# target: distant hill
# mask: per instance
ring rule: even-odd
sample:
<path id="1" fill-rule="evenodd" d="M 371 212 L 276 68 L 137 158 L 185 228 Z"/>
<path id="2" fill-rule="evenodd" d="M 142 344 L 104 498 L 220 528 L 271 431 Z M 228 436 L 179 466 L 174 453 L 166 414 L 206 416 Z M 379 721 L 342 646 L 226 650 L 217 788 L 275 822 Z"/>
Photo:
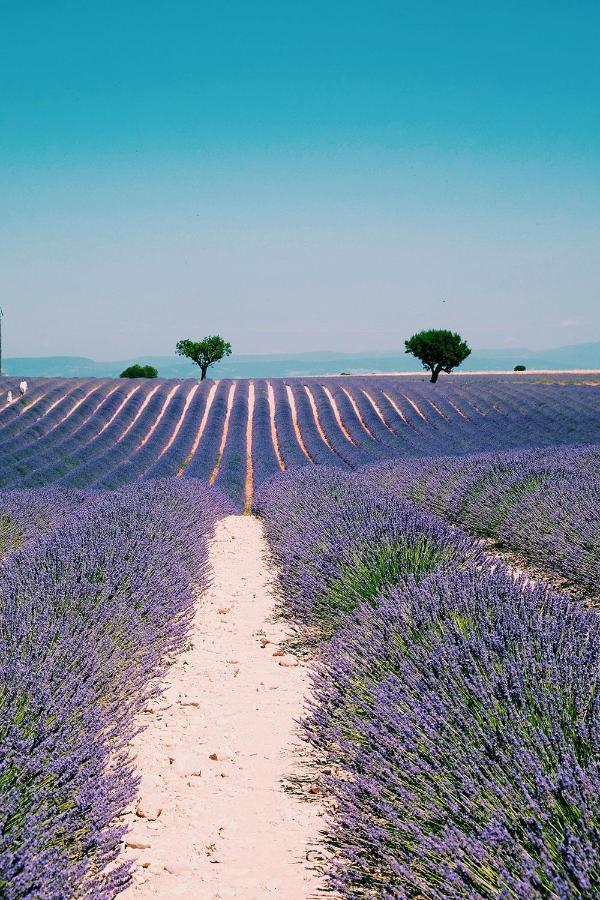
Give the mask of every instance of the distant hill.
<path id="1" fill-rule="evenodd" d="M 293 355 L 235 355 L 214 366 L 210 371 L 212 377 L 226 378 L 249 377 L 282 377 L 350 373 L 422 371 L 415 360 L 399 350 L 395 353 L 348 354 L 339 352 L 316 352 Z M 51 376 L 74 377 L 117 377 L 126 367 L 135 363 L 151 364 L 158 369 L 160 378 L 196 377 L 199 370 L 195 365 L 179 357 L 140 357 L 110 362 L 100 362 L 84 357 L 59 356 L 8 358 L 4 361 L 4 374 L 32 377 Z M 475 349 L 460 371 L 511 370 L 518 363 L 524 364 L 530 369 L 600 369 L 600 342 L 561 347 L 538 352 L 524 348 L 514 349 Z"/>

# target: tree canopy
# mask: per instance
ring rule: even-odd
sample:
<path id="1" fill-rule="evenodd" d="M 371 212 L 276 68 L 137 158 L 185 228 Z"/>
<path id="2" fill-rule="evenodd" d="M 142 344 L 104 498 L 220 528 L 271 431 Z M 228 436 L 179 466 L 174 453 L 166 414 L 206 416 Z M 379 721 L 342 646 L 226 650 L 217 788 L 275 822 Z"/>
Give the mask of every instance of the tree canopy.
<path id="1" fill-rule="evenodd" d="M 208 336 L 197 342 L 187 339 L 183 339 L 177 342 L 176 347 L 176 354 L 189 358 L 200 367 L 202 382 L 206 377 L 208 368 L 213 364 L 230 355 L 232 351 L 230 343 L 225 341 L 222 337 L 216 335 L 214 336 Z"/>
<path id="2" fill-rule="evenodd" d="M 405 341 L 405 352 L 412 354 L 422 362 L 424 368 L 431 371 L 431 382 L 435 384 L 441 371 L 449 373 L 470 355 L 471 350 L 466 342 L 456 333 L 443 329 L 423 330 Z"/>
<path id="3" fill-rule="evenodd" d="M 134 364 L 125 369 L 121 374 L 120 377 L 131 378 L 156 378 L 158 375 L 158 371 L 154 366 Z"/>

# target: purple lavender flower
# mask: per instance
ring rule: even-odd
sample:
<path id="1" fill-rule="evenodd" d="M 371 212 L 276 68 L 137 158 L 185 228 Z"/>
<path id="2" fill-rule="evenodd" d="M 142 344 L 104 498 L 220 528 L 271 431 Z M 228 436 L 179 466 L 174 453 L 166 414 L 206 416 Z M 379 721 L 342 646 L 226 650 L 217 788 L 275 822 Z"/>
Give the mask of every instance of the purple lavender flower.
<path id="1" fill-rule="evenodd" d="M 1 628 L 0 683 L 0 780 L 2 795 L 0 818 L 0 894 L 9 899 L 27 896 L 45 898 L 79 896 L 112 897 L 128 879 L 128 866 L 119 865 L 107 876 L 105 866 L 116 857 L 123 829 L 113 824 L 134 792 L 136 781 L 126 750 L 135 716 L 149 695 L 151 680 L 162 672 L 164 656 L 181 648 L 193 610 L 194 590 L 207 584 L 207 540 L 218 517 L 234 510 L 221 494 L 192 479 L 145 482 L 116 493 L 89 492 L 88 496 L 74 495 L 73 509 L 56 528 L 16 549 L 0 567 Z"/>

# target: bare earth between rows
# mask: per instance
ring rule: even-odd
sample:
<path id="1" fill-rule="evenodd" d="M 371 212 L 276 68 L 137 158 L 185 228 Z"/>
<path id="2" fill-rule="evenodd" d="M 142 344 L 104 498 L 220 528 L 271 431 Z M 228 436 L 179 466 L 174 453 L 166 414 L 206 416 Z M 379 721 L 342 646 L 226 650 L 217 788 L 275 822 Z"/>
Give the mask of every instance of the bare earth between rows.
<path id="1" fill-rule="evenodd" d="M 298 770 L 300 752 L 295 723 L 301 715 L 307 687 L 305 670 L 292 657 L 282 656 L 277 644 L 285 637 L 283 626 L 273 623 L 272 575 L 266 562 L 266 546 L 260 521 L 252 517 L 230 516 L 219 522 L 209 552 L 214 577 L 210 590 L 199 599 L 188 648 L 169 670 L 165 693 L 142 713 L 143 730 L 132 747 L 141 781 L 138 799 L 127 815 L 128 831 L 125 854 L 135 862 L 133 883 L 121 896 L 151 897 L 220 898 L 236 897 L 252 900 L 269 896 L 297 900 L 314 896 L 320 883 L 308 860 L 323 820 L 319 802 L 305 802 L 284 790 L 281 782 Z"/>

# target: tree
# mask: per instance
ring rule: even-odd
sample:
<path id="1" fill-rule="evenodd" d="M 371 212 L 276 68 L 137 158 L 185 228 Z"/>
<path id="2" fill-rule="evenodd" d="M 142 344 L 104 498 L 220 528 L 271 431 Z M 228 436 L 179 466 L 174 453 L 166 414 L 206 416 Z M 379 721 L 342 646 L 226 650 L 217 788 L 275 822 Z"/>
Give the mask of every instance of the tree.
<path id="1" fill-rule="evenodd" d="M 232 353 L 231 344 L 218 336 L 207 336 L 203 340 L 196 342 L 186 339 L 178 341 L 176 345 L 176 350 L 177 354 L 187 357 L 197 364 L 201 370 L 201 381 L 205 380 L 207 371 L 210 366 Z"/>
<path id="2" fill-rule="evenodd" d="M 514 366 L 514 371 L 517 372 L 525 372 L 526 370 L 526 366 L 521 364 L 519 364 Z"/>
<path id="3" fill-rule="evenodd" d="M 131 378 L 155 378 L 159 375 L 157 369 L 149 365 L 142 366 L 138 364 L 133 364 L 125 369 L 121 374 L 120 377 Z"/>
<path id="4" fill-rule="evenodd" d="M 465 341 L 457 334 L 444 329 L 435 329 L 418 332 L 405 342 L 405 352 L 412 354 L 422 362 L 423 368 L 431 371 L 431 383 L 436 382 L 441 371 L 450 373 L 454 367 L 459 365 L 470 355 L 471 350 Z"/>

